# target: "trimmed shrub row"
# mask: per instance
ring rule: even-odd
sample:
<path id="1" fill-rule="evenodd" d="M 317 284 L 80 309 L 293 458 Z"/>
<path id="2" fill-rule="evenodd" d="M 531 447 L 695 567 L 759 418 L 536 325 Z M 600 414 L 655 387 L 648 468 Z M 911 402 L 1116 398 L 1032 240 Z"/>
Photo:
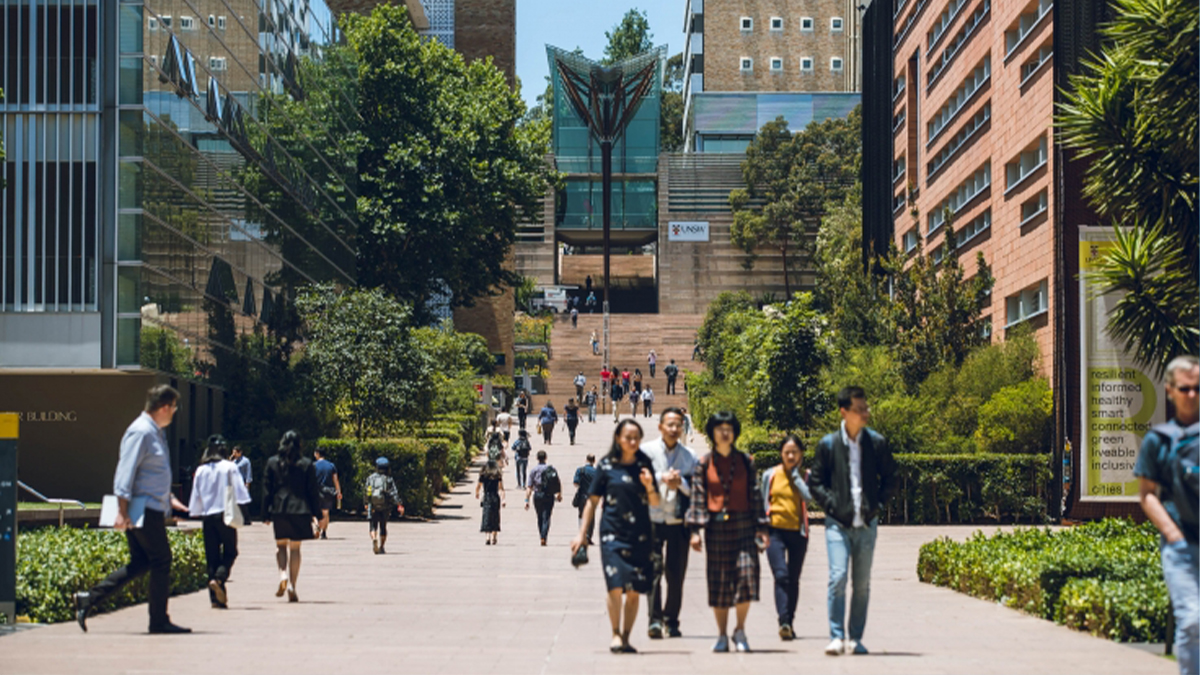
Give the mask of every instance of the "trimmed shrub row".
<path id="1" fill-rule="evenodd" d="M 16 578 L 16 609 L 18 614 L 41 624 L 74 620 L 73 595 L 77 592 L 86 591 L 114 570 L 128 563 L 128 546 L 122 533 L 106 530 L 48 527 L 19 532 Z M 168 535 L 173 557 L 171 573 L 171 595 L 190 593 L 205 587 L 207 582 L 203 542 L 200 531 L 171 531 Z M 98 611 L 108 611 L 148 600 L 148 577 L 144 576 L 106 599 Z"/>
<path id="2" fill-rule="evenodd" d="M 1045 529 L 1021 529 L 988 537 L 979 532 L 962 544 L 945 537 L 922 545 L 917 568 L 919 580 L 1005 605 L 1042 618 L 1117 641 L 1165 642 L 1169 602 L 1159 560 L 1157 530 L 1149 523 L 1138 525 L 1127 519 L 1108 519 L 1056 532 Z"/>

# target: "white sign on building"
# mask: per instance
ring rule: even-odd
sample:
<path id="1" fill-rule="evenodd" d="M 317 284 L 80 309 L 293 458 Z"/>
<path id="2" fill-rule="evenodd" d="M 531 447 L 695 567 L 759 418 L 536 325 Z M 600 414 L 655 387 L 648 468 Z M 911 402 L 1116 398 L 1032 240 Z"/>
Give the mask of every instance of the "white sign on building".
<path id="1" fill-rule="evenodd" d="M 706 221 L 672 221 L 668 223 L 668 241 L 691 242 L 709 242 L 709 223 Z"/>

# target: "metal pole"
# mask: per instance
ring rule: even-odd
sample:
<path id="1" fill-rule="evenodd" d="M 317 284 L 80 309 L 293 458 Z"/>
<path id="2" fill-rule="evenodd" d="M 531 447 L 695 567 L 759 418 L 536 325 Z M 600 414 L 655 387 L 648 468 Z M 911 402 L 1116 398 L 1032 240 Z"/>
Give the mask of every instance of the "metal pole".
<path id="1" fill-rule="evenodd" d="M 611 140 L 601 141 L 602 165 L 602 178 L 603 268 L 603 303 L 602 307 L 603 315 L 603 363 L 611 368 L 610 355 L 610 247 L 611 223 L 612 165 L 612 149 L 613 144 Z"/>

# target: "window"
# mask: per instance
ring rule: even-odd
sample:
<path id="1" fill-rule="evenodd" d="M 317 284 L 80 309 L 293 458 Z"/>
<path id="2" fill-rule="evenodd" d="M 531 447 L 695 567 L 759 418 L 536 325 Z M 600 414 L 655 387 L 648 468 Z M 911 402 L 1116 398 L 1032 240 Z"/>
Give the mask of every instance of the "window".
<path id="1" fill-rule="evenodd" d="M 938 18 L 931 29 L 927 34 L 927 52 L 926 56 L 945 35 L 946 31 L 956 18 L 966 4 L 966 0 L 951 0 L 946 8 Z"/>
<path id="2" fill-rule="evenodd" d="M 159 19 L 163 27 L 168 29 L 172 27 L 172 16 L 168 15 L 160 15 Z"/>
<path id="3" fill-rule="evenodd" d="M 927 127 L 927 146 L 935 140 L 945 129 L 948 125 L 990 78 L 990 56 L 985 58 L 967 77 L 957 90 L 950 96 L 946 102 L 933 116 Z"/>
<path id="4" fill-rule="evenodd" d="M 928 233 L 932 234 L 945 224 L 947 215 L 952 218 L 961 210 L 990 186 L 990 162 L 985 164 L 956 188 L 950 195 L 933 209 L 928 216 Z"/>
<path id="5" fill-rule="evenodd" d="M 210 14 L 207 20 L 208 26 L 211 28 L 215 28 L 216 20 L 215 16 Z"/>
<path id="6" fill-rule="evenodd" d="M 806 32 L 813 32 L 814 28 L 814 21 L 812 17 L 802 17 L 800 21 L 801 21 L 801 31 Z"/>
<path id="7" fill-rule="evenodd" d="M 1006 192 L 1015 188 L 1030 175 L 1045 165 L 1047 158 L 1047 145 L 1046 138 L 1043 134 L 1039 140 L 1021 153 L 1019 157 L 1006 165 Z"/>
<path id="8" fill-rule="evenodd" d="M 893 202 L 893 214 L 895 214 L 901 210 L 905 206 L 906 202 L 906 196 L 904 192 L 894 195 Z"/>
<path id="9" fill-rule="evenodd" d="M 1034 56 L 1022 65 L 1021 80 L 1021 85 L 1024 85 L 1044 64 L 1052 59 L 1053 53 L 1053 44 L 1046 44 L 1040 48 Z"/>
<path id="10" fill-rule="evenodd" d="M 1005 34 L 1006 42 L 1006 59 L 1013 54 L 1040 23 L 1041 19 L 1050 13 L 1053 8 L 1053 0 L 1037 0 L 1036 4 L 1032 5 L 1027 12 L 1023 13 Z"/>
<path id="11" fill-rule="evenodd" d="M 933 158 L 927 165 L 927 179 L 930 179 L 948 163 L 953 157 L 990 119 L 991 106 L 989 101 L 983 108 L 972 117 L 946 144 Z"/>
<path id="12" fill-rule="evenodd" d="M 209 57 L 208 64 L 210 70 L 215 72 L 227 70 L 227 61 L 225 57 Z"/>
<path id="13" fill-rule="evenodd" d="M 1021 221 L 1020 226 L 1022 227 L 1028 224 L 1034 219 L 1046 212 L 1048 207 L 1048 190 L 1044 189 L 1035 196 L 1021 205 Z"/>
<path id="14" fill-rule="evenodd" d="M 225 30 L 227 26 L 227 20 L 225 15 L 221 15 L 217 17 L 217 26 L 218 30 Z"/>
<path id="15" fill-rule="evenodd" d="M 903 108 L 893 116 L 893 131 L 894 133 L 900 130 L 903 126 L 906 119 L 906 109 Z"/>
<path id="16" fill-rule="evenodd" d="M 910 253 L 917 248 L 920 238 L 919 232 L 915 228 L 905 233 L 903 240 L 905 254 Z"/>
<path id="17" fill-rule="evenodd" d="M 906 77 L 902 74 L 895 79 L 893 86 L 893 102 L 902 95 L 906 88 Z"/>
<path id="18" fill-rule="evenodd" d="M 778 72 L 783 71 L 783 62 L 782 58 L 778 57 L 771 57 L 770 62 L 770 67 L 771 71 Z"/>
<path id="19" fill-rule="evenodd" d="M 180 16 L 180 29 L 186 31 L 195 30 L 195 21 L 194 17 L 188 16 Z"/>
<path id="20" fill-rule="evenodd" d="M 930 88 L 958 54 L 963 46 L 971 37 L 979 26 L 988 15 L 990 8 L 990 0 L 984 0 L 968 19 L 952 41 L 932 63 L 932 67 L 929 72 L 927 81 Z"/>
<path id="21" fill-rule="evenodd" d="M 740 17 L 740 29 L 745 32 L 753 30 L 753 19 L 750 17 Z"/>
<path id="22" fill-rule="evenodd" d="M 843 59 L 839 57 L 832 57 L 830 61 L 830 67 L 833 72 L 841 72 L 843 69 Z"/>
<path id="23" fill-rule="evenodd" d="M 153 31 L 157 31 L 159 27 L 159 21 L 154 17 L 148 17 L 147 24 L 148 30 Z"/>
<path id="24" fill-rule="evenodd" d="M 842 32 L 844 24 L 843 18 L 839 17 L 832 17 L 830 24 L 830 30 L 833 32 Z"/>
<path id="25" fill-rule="evenodd" d="M 810 57 L 801 57 L 801 72 L 813 72 L 813 59 Z"/>
<path id="26" fill-rule="evenodd" d="M 991 220 L 991 210 L 989 208 L 968 223 L 956 233 L 956 239 L 957 247 L 960 248 L 980 234 L 990 228 Z"/>
<path id="27" fill-rule="evenodd" d="M 753 70 L 753 59 L 749 57 L 741 57 L 740 62 L 740 70 L 744 72 L 748 72 Z"/>
<path id="28" fill-rule="evenodd" d="M 1008 297 L 1006 302 L 1007 316 L 1006 328 L 1048 312 L 1047 284 L 1044 280 L 1037 284 Z"/>
<path id="29" fill-rule="evenodd" d="M 783 31 L 783 19 L 780 17 L 771 17 L 770 22 L 770 31 Z"/>
<path id="30" fill-rule="evenodd" d="M 893 183 L 896 183 L 904 178 L 906 171 L 906 158 L 902 156 L 894 160 L 892 173 L 893 179 Z"/>

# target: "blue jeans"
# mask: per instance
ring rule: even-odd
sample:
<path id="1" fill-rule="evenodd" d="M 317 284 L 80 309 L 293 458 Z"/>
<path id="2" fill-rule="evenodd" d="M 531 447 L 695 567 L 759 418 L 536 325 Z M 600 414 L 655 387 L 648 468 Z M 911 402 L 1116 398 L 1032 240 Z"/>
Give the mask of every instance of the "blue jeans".
<path id="1" fill-rule="evenodd" d="M 525 489 L 527 485 L 527 474 L 528 458 L 517 457 L 515 461 L 516 470 L 516 476 L 518 488 Z"/>
<path id="2" fill-rule="evenodd" d="M 774 595 L 779 625 L 792 625 L 799 596 L 799 582 L 809 539 L 798 530 L 784 530 L 771 527 L 769 531 L 769 544 L 766 555 L 774 577 Z"/>
<path id="3" fill-rule="evenodd" d="M 597 411 L 596 404 L 592 403 L 588 408 L 588 421 L 593 423 L 596 422 L 596 413 Z"/>
<path id="4" fill-rule="evenodd" d="M 1161 558 L 1164 577 L 1172 602 L 1176 626 L 1174 650 L 1181 674 L 1188 675 L 1196 673 L 1200 665 L 1200 584 L 1198 581 L 1200 554 L 1200 546 L 1184 540 L 1173 544 L 1161 542 Z"/>
<path id="5" fill-rule="evenodd" d="M 827 602 L 831 637 L 835 639 L 845 639 L 846 595 L 847 576 L 849 571 L 853 590 L 850 611 L 849 639 L 861 640 L 865 629 L 870 591 L 870 576 L 877 531 L 877 519 L 873 519 L 865 528 L 845 528 L 829 518 L 827 522 L 825 532 L 830 571 Z"/>

